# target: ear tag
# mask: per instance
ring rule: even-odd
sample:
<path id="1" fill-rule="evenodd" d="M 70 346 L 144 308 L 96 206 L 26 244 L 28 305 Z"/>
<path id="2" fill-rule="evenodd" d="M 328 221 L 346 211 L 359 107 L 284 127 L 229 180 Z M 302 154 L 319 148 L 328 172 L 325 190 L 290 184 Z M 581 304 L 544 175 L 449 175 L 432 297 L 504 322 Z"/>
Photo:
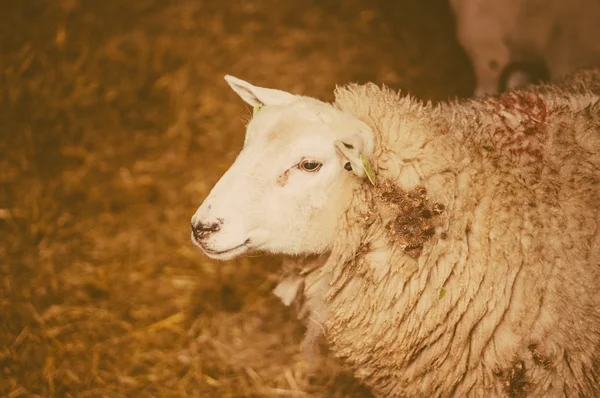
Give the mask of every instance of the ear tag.
<path id="1" fill-rule="evenodd" d="M 262 104 L 258 105 L 253 108 L 253 117 L 262 109 L 264 105 Z"/>
<path id="2" fill-rule="evenodd" d="M 360 154 L 360 158 L 362 162 L 364 172 L 371 183 L 373 185 L 375 185 L 375 174 L 366 156 L 364 156 L 361 152 Z"/>
<path id="3" fill-rule="evenodd" d="M 360 166 L 355 163 L 351 161 L 349 162 L 352 170 L 355 175 L 361 178 L 364 176 L 360 167 Z"/>

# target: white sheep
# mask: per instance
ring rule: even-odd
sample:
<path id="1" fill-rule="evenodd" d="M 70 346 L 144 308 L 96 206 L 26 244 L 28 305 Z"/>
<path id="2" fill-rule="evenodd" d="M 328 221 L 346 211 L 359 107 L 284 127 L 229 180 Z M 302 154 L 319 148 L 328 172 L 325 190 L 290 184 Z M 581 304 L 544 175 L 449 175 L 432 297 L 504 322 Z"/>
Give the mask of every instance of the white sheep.
<path id="1" fill-rule="evenodd" d="M 337 87 L 335 104 L 277 90 L 257 87 L 234 77 L 225 77 L 229 85 L 257 111 L 248 125 L 243 150 L 192 217 L 192 239 L 210 258 L 224 260 L 257 250 L 289 256 L 296 268 L 275 290 L 287 305 L 298 295 L 304 302 L 309 344 L 322 332 L 331 349 L 380 397 L 502 397 L 600 396 L 600 70 L 585 70 L 561 84 L 536 86 L 482 99 L 440 104 L 435 106 L 372 84 Z"/>
<path id="2" fill-rule="evenodd" d="M 457 38 L 472 62 L 476 79 L 475 95 L 495 94 L 501 91 L 526 84 L 533 78 L 548 79 L 553 80 L 561 78 L 581 67 L 600 64 L 600 1 L 596 0 L 502 0 L 448 0 L 456 18 L 456 28 Z"/>

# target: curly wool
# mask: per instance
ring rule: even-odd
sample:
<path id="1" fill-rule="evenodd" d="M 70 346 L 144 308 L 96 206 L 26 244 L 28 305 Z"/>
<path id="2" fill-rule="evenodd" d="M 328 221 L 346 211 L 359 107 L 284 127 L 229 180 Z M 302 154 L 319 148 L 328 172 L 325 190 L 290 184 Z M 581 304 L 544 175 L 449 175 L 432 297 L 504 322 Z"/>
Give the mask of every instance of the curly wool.
<path id="1" fill-rule="evenodd" d="M 322 331 L 334 353 L 345 360 L 375 393 L 389 397 L 472 396 L 595 396 L 600 394 L 600 266 L 600 236 L 598 232 L 600 203 L 600 71 L 585 71 L 560 85 L 531 88 L 477 101 L 470 100 L 434 106 L 374 85 L 351 85 L 337 89 L 335 106 L 369 124 L 375 135 L 377 148 L 372 160 L 379 179 L 376 188 L 357 182 L 353 202 L 340 223 L 338 237 L 324 263 L 306 272 L 305 295 L 307 311 L 315 322 L 309 322 L 309 346 Z"/>

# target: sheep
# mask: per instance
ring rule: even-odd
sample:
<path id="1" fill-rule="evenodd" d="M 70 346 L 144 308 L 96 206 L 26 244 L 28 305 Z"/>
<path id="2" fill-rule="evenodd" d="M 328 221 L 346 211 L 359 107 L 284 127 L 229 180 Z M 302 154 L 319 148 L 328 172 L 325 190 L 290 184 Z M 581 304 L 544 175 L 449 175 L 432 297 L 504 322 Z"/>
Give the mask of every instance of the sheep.
<path id="1" fill-rule="evenodd" d="M 553 1 L 529 0 L 488 1 L 482 0 L 449 0 L 450 5 L 456 19 L 456 32 L 458 40 L 466 52 L 472 63 L 476 79 L 475 96 L 492 94 L 541 80 L 556 80 L 582 67 L 600 64 L 600 4 L 597 0 Z"/>
<path id="2" fill-rule="evenodd" d="M 307 350 L 320 338 L 379 397 L 517 397 L 600 396 L 600 70 L 587 69 L 558 83 L 532 86 L 491 97 L 432 104 L 372 83 L 337 86 L 333 103 L 269 88 L 259 87 L 229 75 L 226 80 L 234 91 L 256 110 L 248 124 L 243 149 L 191 218 L 193 241 L 210 259 L 229 260 L 255 250 L 286 257 L 287 275 L 274 290 L 284 303 L 302 302 L 301 316 L 307 323 Z"/>

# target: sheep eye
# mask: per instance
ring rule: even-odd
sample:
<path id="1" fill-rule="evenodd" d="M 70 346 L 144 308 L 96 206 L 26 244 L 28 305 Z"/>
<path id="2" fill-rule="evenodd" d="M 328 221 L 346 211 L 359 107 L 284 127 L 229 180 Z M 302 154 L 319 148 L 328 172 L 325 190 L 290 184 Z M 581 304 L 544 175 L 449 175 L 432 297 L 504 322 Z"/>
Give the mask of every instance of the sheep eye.
<path id="1" fill-rule="evenodd" d="M 310 172 L 314 172 L 318 171 L 321 167 L 322 163 L 312 160 L 303 160 L 299 165 L 300 168 L 305 171 Z"/>

